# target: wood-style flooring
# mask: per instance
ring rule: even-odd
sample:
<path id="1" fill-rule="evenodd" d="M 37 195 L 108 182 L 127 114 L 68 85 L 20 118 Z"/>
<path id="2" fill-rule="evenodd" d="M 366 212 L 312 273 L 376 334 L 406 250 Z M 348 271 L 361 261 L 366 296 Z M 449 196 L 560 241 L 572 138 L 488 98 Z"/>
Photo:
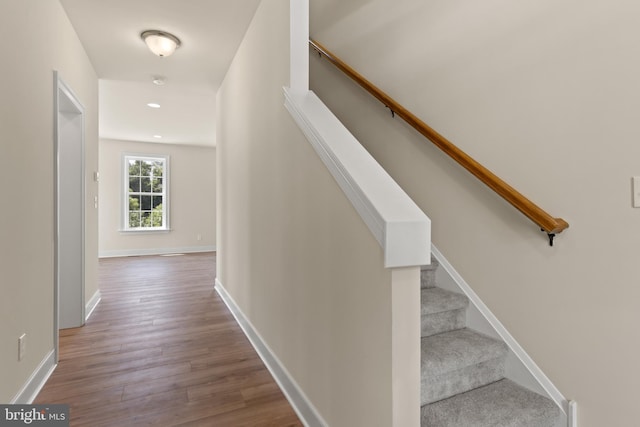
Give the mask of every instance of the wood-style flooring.
<path id="1" fill-rule="evenodd" d="M 215 273 L 215 252 L 177 256 L 156 256 L 100 259 L 100 287 L 102 300 L 84 327 L 60 331 L 60 363 L 34 403 L 65 403 L 70 405 L 71 426 L 214 426 L 218 427 L 265 426 L 303 426 L 228 310 L 213 288 Z"/>

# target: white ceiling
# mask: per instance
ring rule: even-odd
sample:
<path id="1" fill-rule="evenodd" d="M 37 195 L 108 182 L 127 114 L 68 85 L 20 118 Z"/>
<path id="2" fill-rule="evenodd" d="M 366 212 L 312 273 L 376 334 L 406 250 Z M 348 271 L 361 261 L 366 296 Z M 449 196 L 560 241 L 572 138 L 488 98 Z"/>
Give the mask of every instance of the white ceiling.
<path id="1" fill-rule="evenodd" d="M 64 7 L 100 79 L 100 120 L 99 131 L 100 138 L 199 145 L 215 145 L 215 95 L 258 5 L 258 0 L 60 0 Z M 171 57 L 160 58 L 150 52 L 140 37 L 141 31 L 155 29 L 172 33 L 181 39 L 182 45 Z M 160 86 L 152 84 L 152 78 L 157 75 L 166 76 L 166 85 Z M 160 104 L 162 108 L 152 109 L 145 105 L 152 102 Z M 161 134 L 161 139 L 153 138 Z"/>

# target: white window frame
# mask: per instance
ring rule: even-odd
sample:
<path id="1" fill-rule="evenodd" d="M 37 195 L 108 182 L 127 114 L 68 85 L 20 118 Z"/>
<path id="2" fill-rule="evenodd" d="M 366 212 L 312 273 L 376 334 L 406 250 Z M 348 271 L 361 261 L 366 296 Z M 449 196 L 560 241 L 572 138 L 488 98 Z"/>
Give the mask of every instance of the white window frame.
<path id="1" fill-rule="evenodd" d="M 142 233 L 165 232 L 170 231 L 170 196 L 169 192 L 170 184 L 170 155 L 157 154 L 123 153 L 121 161 L 122 169 L 122 184 L 121 231 L 129 233 Z M 164 163 L 163 176 L 163 189 L 162 193 L 163 201 L 163 226 L 159 227 L 129 227 L 129 160 L 156 161 L 161 161 Z"/>

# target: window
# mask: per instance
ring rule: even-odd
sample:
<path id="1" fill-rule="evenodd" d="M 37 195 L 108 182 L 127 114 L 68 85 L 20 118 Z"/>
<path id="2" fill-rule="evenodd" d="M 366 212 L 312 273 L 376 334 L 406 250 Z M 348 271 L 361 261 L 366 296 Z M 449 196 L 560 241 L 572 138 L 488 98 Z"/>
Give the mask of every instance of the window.
<path id="1" fill-rule="evenodd" d="M 169 230 L 168 216 L 169 208 L 168 190 L 169 166 L 169 156 L 158 156 L 124 155 L 124 227 L 125 231 Z"/>

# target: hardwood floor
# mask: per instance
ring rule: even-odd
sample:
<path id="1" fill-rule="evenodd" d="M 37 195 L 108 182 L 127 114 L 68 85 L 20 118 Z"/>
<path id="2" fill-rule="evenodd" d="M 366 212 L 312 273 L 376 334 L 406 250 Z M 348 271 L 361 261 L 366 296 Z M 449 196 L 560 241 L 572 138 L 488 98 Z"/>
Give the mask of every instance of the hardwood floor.
<path id="1" fill-rule="evenodd" d="M 100 259 L 100 285 L 102 300 L 84 327 L 60 331 L 60 360 L 57 368 L 34 403 L 65 403 L 70 405 L 71 426 L 214 426 L 218 427 L 261 426 L 303 426 L 289 404 L 222 301 L 213 289 L 215 274 L 215 253 L 180 255 Z"/>

